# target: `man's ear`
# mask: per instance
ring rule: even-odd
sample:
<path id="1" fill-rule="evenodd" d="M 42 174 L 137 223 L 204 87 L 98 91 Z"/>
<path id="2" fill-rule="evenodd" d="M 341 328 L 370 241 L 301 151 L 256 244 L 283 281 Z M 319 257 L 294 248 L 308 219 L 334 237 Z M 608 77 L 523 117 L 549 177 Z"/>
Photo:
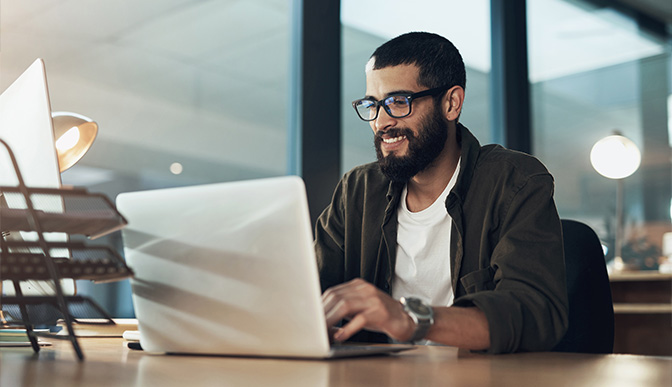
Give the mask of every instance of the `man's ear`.
<path id="1" fill-rule="evenodd" d="M 464 89 L 460 86 L 454 86 L 447 91 L 444 97 L 443 106 L 444 115 L 448 121 L 454 121 L 458 119 L 460 115 L 464 100 L 465 94 Z"/>

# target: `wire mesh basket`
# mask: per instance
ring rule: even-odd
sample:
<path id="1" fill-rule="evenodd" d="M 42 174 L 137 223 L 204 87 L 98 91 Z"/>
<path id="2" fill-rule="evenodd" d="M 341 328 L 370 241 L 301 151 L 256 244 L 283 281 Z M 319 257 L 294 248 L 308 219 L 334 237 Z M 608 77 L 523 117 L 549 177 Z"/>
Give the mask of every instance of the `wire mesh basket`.
<path id="1" fill-rule="evenodd" d="M 84 243 L 70 241 L 71 235 L 83 235 L 93 239 L 123 228 L 127 223 L 108 198 L 100 194 L 93 194 L 82 188 L 35 188 L 26 186 L 11 148 L 0 138 L 0 144 L 4 145 L 11 160 L 18 180 L 18 186 L 0 186 L 0 303 L 1 309 L 0 326 L 21 324 L 25 327 L 26 333 L 35 352 L 39 352 L 38 336 L 70 340 L 79 359 L 84 358 L 72 325 L 83 310 L 100 317 L 103 324 L 115 324 L 110 317 L 90 299 L 79 296 L 65 296 L 61 284 L 61 279 L 84 279 L 100 282 L 115 281 L 133 276 L 132 271 L 115 251 L 105 246 L 90 246 Z M 53 282 L 53 295 L 40 296 L 24 295 L 20 283 L 32 280 Z M 58 319 L 65 322 L 67 334 L 58 336 L 35 331 L 34 326 L 42 324 L 54 324 Z M 15 295 L 2 297 L 2 283 L 5 279 L 13 283 Z"/>

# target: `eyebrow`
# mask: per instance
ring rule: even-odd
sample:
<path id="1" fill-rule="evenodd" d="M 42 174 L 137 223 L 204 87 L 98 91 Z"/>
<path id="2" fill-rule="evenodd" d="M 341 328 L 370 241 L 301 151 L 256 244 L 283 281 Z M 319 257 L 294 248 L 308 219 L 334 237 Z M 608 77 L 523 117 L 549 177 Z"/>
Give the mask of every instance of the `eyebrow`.
<path id="1" fill-rule="evenodd" d="M 395 95 L 397 95 L 412 94 L 416 92 L 409 90 L 397 90 L 389 92 L 381 99 L 383 99 Z M 376 100 L 374 96 L 369 95 L 365 95 L 364 99 L 369 99 Z"/>

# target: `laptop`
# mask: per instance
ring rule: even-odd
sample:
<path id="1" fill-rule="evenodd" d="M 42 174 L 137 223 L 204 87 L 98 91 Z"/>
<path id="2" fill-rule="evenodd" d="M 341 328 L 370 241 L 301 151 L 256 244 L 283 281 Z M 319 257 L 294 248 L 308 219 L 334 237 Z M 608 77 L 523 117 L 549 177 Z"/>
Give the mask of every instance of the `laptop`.
<path id="1" fill-rule="evenodd" d="M 133 302 L 138 321 L 141 347 L 148 352 L 300 358 L 325 358 L 389 353 L 410 349 L 413 345 L 346 345 L 330 346 L 321 298 L 321 291 L 304 184 L 299 176 L 282 177 L 125 193 L 117 197 L 117 208 L 128 221 L 128 226 L 122 230 L 126 261 L 136 274 L 131 281 Z"/>

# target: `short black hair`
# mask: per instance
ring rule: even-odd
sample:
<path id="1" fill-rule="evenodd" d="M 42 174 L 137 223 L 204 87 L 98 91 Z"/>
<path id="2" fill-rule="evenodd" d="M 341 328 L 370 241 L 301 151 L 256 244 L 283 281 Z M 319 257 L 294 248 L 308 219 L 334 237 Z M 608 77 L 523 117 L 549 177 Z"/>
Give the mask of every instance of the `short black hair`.
<path id="1" fill-rule="evenodd" d="M 418 84 L 429 88 L 447 86 L 452 87 L 456 85 L 466 88 L 466 73 L 463 60 L 457 48 L 447 39 L 437 34 L 425 32 L 409 32 L 392 39 L 378 47 L 371 56 L 374 60 L 373 70 L 405 64 L 418 66 L 419 70 Z"/>

